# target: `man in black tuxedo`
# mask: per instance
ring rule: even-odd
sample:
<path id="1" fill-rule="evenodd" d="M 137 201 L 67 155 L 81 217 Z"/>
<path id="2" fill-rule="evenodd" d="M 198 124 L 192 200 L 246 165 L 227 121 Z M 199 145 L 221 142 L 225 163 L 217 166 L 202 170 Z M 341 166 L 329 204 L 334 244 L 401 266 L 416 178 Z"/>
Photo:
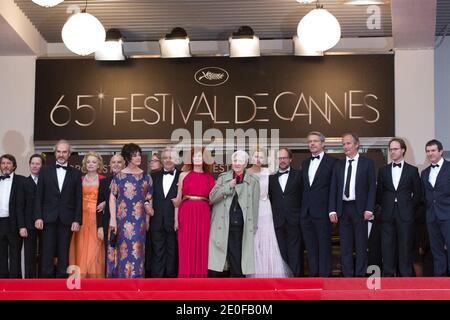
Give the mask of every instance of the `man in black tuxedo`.
<path id="1" fill-rule="evenodd" d="M 109 207 L 110 187 L 113 177 L 122 170 L 125 166 L 125 162 L 123 158 L 120 154 L 116 154 L 111 157 L 110 162 L 110 169 L 111 175 L 100 181 L 99 190 L 99 194 L 97 200 L 97 213 L 96 217 L 97 227 L 97 232 L 98 238 L 104 241 L 105 251 L 105 256 L 106 262 L 108 258 L 109 236 L 109 231 L 110 211 Z M 105 266 L 107 265 L 105 262 Z"/>
<path id="2" fill-rule="evenodd" d="M 19 234 L 19 230 L 18 226 L 21 225 L 20 216 L 23 216 L 23 208 L 22 197 L 23 181 L 24 177 L 16 174 L 17 163 L 15 157 L 9 154 L 5 154 L 0 157 L 0 169 L 1 173 L 0 180 L 0 278 L 22 278 L 21 265 L 21 240 Z"/>
<path id="3" fill-rule="evenodd" d="M 340 244 L 343 276 L 348 277 L 362 277 L 366 275 L 367 269 L 368 220 L 373 219 L 373 214 L 375 205 L 376 191 L 376 180 L 374 164 L 372 160 L 358 154 L 359 144 L 359 137 L 353 133 L 347 133 L 342 136 L 342 142 L 343 148 L 346 158 L 337 162 L 333 172 L 329 201 L 330 209 L 329 217 L 332 223 L 339 223 Z M 353 260 L 353 254 L 354 244 L 356 251 L 356 265 Z"/>
<path id="4" fill-rule="evenodd" d="M 277 173 L 269 177 L 269 194 L 272 206 L 273 218 L 275 231 L 280 252 L 284 260 L 289 266 L 294 276 L 303 276 L 303 270 L 302 235 L 301 236 L 300 218 L 302 190 L 302 181 L 301 172 L 290 167 L 293 157 L 292 152 L 286 148 L 281 148 L 278 152 L 279 170 Z"/>
<path id="5" fill-rule="evenodd" d="M 44 161 L 43 157 L 39 154 L 33 154 L 29 160 L 30 175 L 24 179 L 23 190 L 23 205 L 25 209 L 19 220 L 20 235 L 23 239 L 24 255 L 25 278 L 37 278 L 37 255 L 38 233 L 35 227 L 34 211 L 35 197 L 40 171 L 43 165 Z"/>
<path id="6" fill-rule="evenodd" d="M 407 149 L 406 144 L 403 139 L 397 138 L 392 138 L 389 143 L 389 152 L 392 162 L 389 164 L 379 169 L 377 184 L 377 204 L 381 206 L 381 231 L 383 270 L 383 276 L 392 276 L 396 275 L 398 269 L 400 276 L 409 277 L 413 276 L 413 262 L 412 257 L 415 213 L 421 197 L 421 185 L 420 178 L 417 167 L 411 165 L 404 161 L 404 155 Z"/>
<path id="7" fill-rule="evenodd" d="M 432 140 L 427 143 L 425 148 L 427 157 L 431 165 L 422 171 L 421 175 L 423 191 L 426 205 L 426 220 L 434 266 L 434 276 L 447 276 L 450 272 L 450 255 L 447 253 L 450 248 L 450 163 L 442 157 L 443 151 L 443 147 L 441 142 L 437 140 Z"/>
<path id="8" fill-rule="evenodd" d="M 41 277 L 47 278 L 51 278 L 55 277 L 54 268 L 54 257 L 56 252 L 57 260 L 56 277 L 67 277 L 68 260 L 71 237 L 73 232 L 79 231 L 82 220 L 82 191 L 81 172 L 68 164 L 68 160 L 70 156 L 70 144 L 64 140 L 59 140 L 55 147 L 55 153 L 56 163 L 43 168 L 39 176 L 36 193 L 35 210 L 35 228 L 42 231 Z"/>
<path id="9" fill-rule="evenodd" d="M 301 226 L 303 237 L 308 256 L 309 277 L 329 277 L 331 274 L 331 241 L 332 227 L 328 213 L 330 212 L 328 204 L 329 200 L 330 185 L 334 166 L 335 166 L 337 159 L 329 156 L 324 152 L 325 144 L 325 138 L 323 134 L 319 132 L 312 132 L 307 135 L 308 146 L 312 156 L 302 162 L 302 170 L 303 192 L 301 211 Z"/>
<path id="10" fill-rule="evenodd" d="M 151 251 L 150 255 L 151 267 L 151 276 L 157 278 L 170 277 L 177 278 L 178 270 L 178 259 L 177 236 L 174 227 L 174 218 L 175 208 L 172 199 L 176 198 L 178 190 L 178 181 L 180 173 L 175 166 L 178 162 L 178 154 L 171 148 L 166 148 L 162 153 L 162 158 L 163 170 L 155 173 L 153 183 L 153 204 L 154 214 L 151 219 L 149 232 L 151 241 Z"/>

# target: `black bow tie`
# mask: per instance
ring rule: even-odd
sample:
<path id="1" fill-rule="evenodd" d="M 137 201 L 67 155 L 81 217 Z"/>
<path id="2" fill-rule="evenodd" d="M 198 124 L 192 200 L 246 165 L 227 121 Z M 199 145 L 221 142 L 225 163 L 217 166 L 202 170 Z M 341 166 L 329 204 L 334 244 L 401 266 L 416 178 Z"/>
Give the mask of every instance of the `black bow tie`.
<path id="1" fill-rule="evenodd" d="M 393 163 L 393 166 L 394 168 L 397 167 L 401 168 L 402 167 L 402 163 L 397 163 L 399 164 Z"/>
<path id="2" fill-rule="evenodd" d="M 175 170 L 171 170 L 173 171 L 163 171 L 163 173 L 164 175 L 169 174 L 170 175 L 174 175 Z"/>
<path id="3" fill-rule="evenodd" d="M 10 177 L 10 175 L 2 175 L 4 176 L 0 176 L 0 181 L 3 180 L 11 178 Z"/>
<path id="4" fill-rule="evenodd" d="M 284 174 L 288 174 L 289 172 L 289 170 L 282 172 L 278 172 L 279 177 L 280 176 Z"/>
<path id="5" fill-rule="evenodd" d="M 439 167 L 439 164 L 435 164 L 434 166 L 432 163 L 431 168 L 435 168 Z"/>
<path id="6" fill-rule="evenodd" d="M 316 160 L 314 159 L 320 160 L 320 155 L 316 155 L 318 156 L 313 156 L 312 155 L 311 160 Z"/>
<path id="7" fill-rule="evenodd" d="M 64 166 L 57 164 L 56 165 L 57 170 L 59 168 L 63 168 L 61 169 L 67 170 L 68 168 L 68 166 Z"/>

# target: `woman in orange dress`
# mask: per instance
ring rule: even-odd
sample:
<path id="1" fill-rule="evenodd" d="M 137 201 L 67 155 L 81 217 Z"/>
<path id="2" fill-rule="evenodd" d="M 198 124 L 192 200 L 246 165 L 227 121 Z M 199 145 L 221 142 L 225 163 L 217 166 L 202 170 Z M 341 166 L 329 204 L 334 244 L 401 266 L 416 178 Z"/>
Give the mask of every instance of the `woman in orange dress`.
<path id="1" fill-rule="evenodd" d="M 103 239 L 102 235 L 98 234 L 96 218 L 96 212 L 104 210 L 104 203 L 97 207 L 97 203 L 100 181 L 105 178 L 101 174 L 103 167 L 103 161 L 101 156 L 95 152 L 88 152 L 82 161 L 82 172 L 86 173 L 82 178 L 83 206 L 83 224 L 80 228 L 79 232 L 73 234 L 70 251 L 70 265 L 75 265 L 79 267 L 81 278 L 105 278 L 105 253 Z"/>

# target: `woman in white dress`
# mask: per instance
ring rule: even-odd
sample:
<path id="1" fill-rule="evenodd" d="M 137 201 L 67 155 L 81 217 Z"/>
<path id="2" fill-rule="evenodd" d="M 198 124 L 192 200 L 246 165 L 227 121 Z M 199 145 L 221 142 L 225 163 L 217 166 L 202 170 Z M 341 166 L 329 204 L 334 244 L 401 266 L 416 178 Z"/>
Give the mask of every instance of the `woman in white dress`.
<path id="1" fill-rule="evenodd" d="M 292 276 L 292 272 L 281 256 L 274 228 L 271 204 L 268 195 L 270 169 L 266 168 L 262 168 L 265 158 L 265 153 L 259 149 L 252 155 L 252 166 L 248 171 L 258 176 L 260 184 L 259 216 L 258 221 L 258 228 L 255 235 L 254 244 L 255 274 L 249 277 L 266 278 L 280 278 Z"/>

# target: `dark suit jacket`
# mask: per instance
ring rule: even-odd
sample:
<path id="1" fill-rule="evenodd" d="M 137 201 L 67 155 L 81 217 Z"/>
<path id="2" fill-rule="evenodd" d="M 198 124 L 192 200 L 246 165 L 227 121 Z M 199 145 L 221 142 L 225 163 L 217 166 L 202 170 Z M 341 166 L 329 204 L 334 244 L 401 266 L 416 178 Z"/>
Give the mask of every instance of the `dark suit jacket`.
<path id="1" fill-rule="evenodd" d="M 398 187 L 395 191 L 392 179 L 392 163 L 389 164 L 379 169 L 377 184 L 377 204 L 381 206 L 381 221 L 388 221 L 392 220 L 395 201 L 397 199 L 398 208 L 401 219 L 406 222 L 410 222 L 414 220 L 416 209 L 420 201 L 421 195 L 421 186 L 420 177 L 418 172 L 418 168 L 405 162 L 404 163 Z"/>
<path id="2" fill-rule="evenodd" d="M 101 227 L 105 228 L 103 232 L 107 232 L 109 224 L 110 218 L 109 200 L 110 196 L 110 187 L 113 177 L 114 176 L 109 176 L 100 180 L 99 187 L 99 192 L 97 200 L 97 205 L 104 201 L 106 202 L 105 207 L 103 212 L 97 212 L 96 215 L 97 228 L 101 228 Z"/>
<path id="3" fill-rule="evenodd" d="M 22 198 L 23 200 L 23 182 L 25 178 L 24 177 L 15 173 L 14 172 L 9 201 L 9 220 L 11 231 L 16 230 L 18 235 L 19 228 L 25 227 L 24 218 L 23 220 L 24 214 L 24 208 Z"/>
<path id="4" fill-rule="evenodd" d="M 153 201 L 154 215 L 151 219 L 150 230 L 154 231 L 159 229 L 163 226 L 166 231 L 174 231 L 174 207 L 171 199 L 176 198 L 178 189 L 178 183 L 180 172 L 181 171 L 177 170 L 172 184 L 166 196 L 164 196 L 163 183 L 163 171 L 159 171 L 153 175 Z"/>
<path id="5" fill-rule="evenodd" d="M 20 218 L 19 229 L 24 227 L 29 230 L 33 230 L 35 229 L 34 225 L 35 221 L 34 212 L 34 208 L 36 191 L 37 187 L 31 175 L 23 179 L 22 197 L 23 205 L 24 209 L 23 214 Z"/>
<path id="6" fill-rule="evenodd" d="M 363 216 L 365 211 L 370 211 L 374 213 L 376 197 L 376 180 L 374 164 L 372 160 L 361 155 L 359 156 L 356 175 L 355 188 L 355 198 L 357 211 Z M 334 169 L 332 178 L 329 202 L 330 212 L 337 212 L 338 217 L 342 216 L 343 197 L 343 193 L 345 181 L 344 181 L 346 158 L 338 161 Z"/>
<path id="7" fill-rule="evenodd" d="M 269 177 L 269 194 L 271 202 L 273 214 L 274 226 L 276 228 L 281 227 L 286 222 L 293 225 L 300 225 L 300 219 L 302 196 L 302 179 L 301 172 L 290 167 L 290 170 L 284 193 L 282 190 L 278 180 L 279 174 L 274 174 Z"/>
<path id="8" fill-rule="evenodd" d="M 331 180 L 334 167 L 338 160 L 335 158 L 325 154 L 316 172 L 312 185 L 310 185 L 308 172 L 311 161 L 310 158 L 302 162 L 302 171 L 303 191 L 301 211 L 301 216 L 306 217 L 308 210 L 311 217 L 319 219 L 322 218 L 329 219 L 329 196 Z"/>
<path id="9" fill-rule="evenodd" d="M 58 217 L 63 224 L 70 225 L 74 222 L 82 223 L 82 187 L 81 172 L 73 167 L 69 166 L 66 173 L 61 192 L 59 191 L 56 169 L 56 164 L 42 168 L 40 173 L 36 192 L 35 211 L 35 220 L 39 219 L 43 219 L 44 223 L 53 223 L 57 221 Z"/>
<path id="10" fill-rule="evenodd" d="M 444 160 L 443 164 L 436 179 L 434 189 L 429 182 L 430 166 L 423 170 L 421 174 L 424 198 L 426 203 L 427 212 L 426 216 L 427 222 L 432 222 L 437 219 L 442 220 L 446 220 L 450 219 L 450 164 L 448 161 Z"/>

